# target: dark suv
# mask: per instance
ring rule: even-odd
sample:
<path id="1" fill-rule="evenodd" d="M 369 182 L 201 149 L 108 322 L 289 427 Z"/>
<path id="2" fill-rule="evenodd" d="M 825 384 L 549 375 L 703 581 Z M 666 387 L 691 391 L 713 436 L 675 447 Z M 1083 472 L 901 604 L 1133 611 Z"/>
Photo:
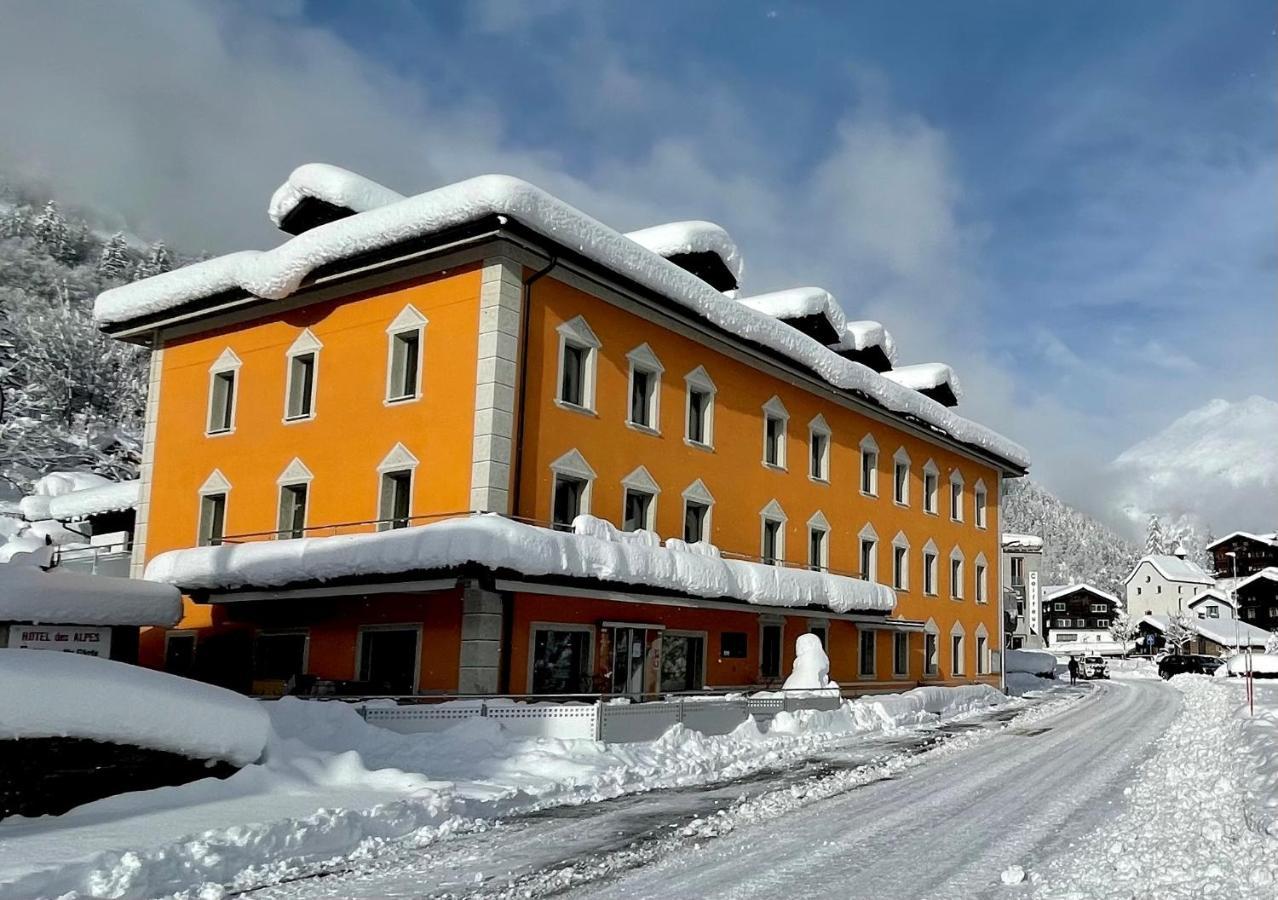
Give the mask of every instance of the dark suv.
<path id="1" fill-rule="evenodd" d="M 1221 659 L 1204 655 L 1188 654 L 1171 654 L 1163 657 L 1158 664 L 1158 670 L 1160 677 L 1166 680 L 1178 674 L 1186 673 L 1212 675 L 1225 661 Z"/>

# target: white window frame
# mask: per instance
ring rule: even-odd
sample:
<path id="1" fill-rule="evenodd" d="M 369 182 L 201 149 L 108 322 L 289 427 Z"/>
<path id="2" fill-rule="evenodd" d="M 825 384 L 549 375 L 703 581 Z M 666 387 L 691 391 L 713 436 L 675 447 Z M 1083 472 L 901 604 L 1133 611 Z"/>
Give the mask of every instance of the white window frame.
<path id="1" fill-rule="evenodd" d="M 214 546 L 213 542 L 204 543 L 205 505 L 205 498 L 212 496 L 223 496 L 222 534 L 217 538 L 219 545 L 226 535 L 226 525 L 229 512 L 229 495 L 232 486 L 220 470 L 215 468 L 198 489 L 199 503 L 196 519 L 196 533 L 195 546 Z"/>
<path id="2" fill-rule="evenodd" d="M 397 442 L 377 466 L 377 527 L 378 531 L 393 530 L 393 510 L 385 509 L 385 475 L 406 471 L 409 475 L 408 498 L 408 513 L 405 519 L 411 523 L 416 485 L 416 470 L 419 464 L 418 458 L 401 443 Z"/>
<path id="3" fill-rule="evenodd" d="M 936 678 L 940 676 L 939 653 L 939 629 L 934 620 L 929 618 L 924 626 L 923 657 L 923 678 Z M 927 646 L 929 636 L 935 641 L 935 651 L 931 660 L 928 659 Z"/>
<path id="4" fill-rule="evenodd" d="M 872 582 L 877 583 L 878 579 L 877 562 L 879 543 L 879 537 L 872 524 L 867 522 L 858 534 L 858 566 L 861 566 L 864 556 L 864 545 L 868 543 L 871 547 L 868 571 L 862 570 L 861 575 L 862 579 Z"/>
<path id="5" fill-rule="evenodd" d="M 205 437 L 218 437 L 233 434 L 236 428 L 238 401 L 240 390 L 240 371 L 243 363 L 230 347 L 227 347 L 209 367 L 208 395 L 206 404 Z M 214 390 L 217 379 L 227 373 L 231 374 L 230 397 L 230 405 L 227 428 L 213 429 L 213 412 Z"/>
<path id="6" fill-rule="evenodd" d="M 759 512 L 760 524 L 760 531 L 759 556 L 762 561 L 767 561 L 766 546 L 766 530 L 769 523 L 776 523 L 778 527 L 776 544 L 774 548 L 774 560 L 772 564 L 783 565 L 786 559 L 786 529 L 788 518 L 778 501 L 773 499 Z"/>
<path id="7" fill-rule="evenodd" d="M 661 381 L 665 368 L 646 341 L 626 354 L 629 364 L 626 402 L 627 406 L 627 414 L 626 423 L 628 427 L 641 432 L 656 435 L 661 433 L 660 416 Z M 650 379 L 650 394 L 647 400 L 647 411 L 648 423 L 637 422 L 634 417 L 635 410 L 632 406 L 635 377 L 638 372 L 648 375 Z"/>
<path id="8" fill-rule="evenodd" d="M 950 490 L 950 520 L 958 523 L 964 522 L 965 481 L 960 471 L 956 469 L 951 472 L 949 480 Z"/>
<path id="9" fill-rule="evenodd" d="M 823 415 L 818 414 L 809 424 L 808 428 L 809 432 L 808 453 L 809 480 L 822 484 L 830 484 L 830 462 L 832 439 L 832 432 Z M 819 437 L 821 441 L 821 452 L 818 456 L 814 455 L 815 445 Z"/>
<path id="10" fill-rule="evenodd" d="M 562 477 L 580 480 L 586 482 L 581 494 L 581 501 L 578 515 L 591 515 L 593 488 L 597 475 L 594 470 L 579 451 L 575 448 L 568 451 L 552 462 L 549 467 L 552 473 L 551 484 L 552 488 L 549 500 L 549 521 L 553 523 L 555 490 L 558 479 Z"/>
<path id="11" fill-rule="evenodd" d="M 892 541 L 893 587 L 901 591 L 909 591 L 910 587 L 909 570 L 909 558 L 910 544 L 904 532 L 898 532 Z M 898 567 L 898 550 L 904 550 Z"/>
<path id="12" fill-rule="evenodd" d="M 910 632 L 906 631 L 895 631 L 893 634 L 893 676 L 897 678 L 907 678 L 909 674 L 909 656 L 910 654 L 909 643 Z M 904 667 L 898 666 L 898 642 L 904 638 L 905 646 L 905 651 L 903 655 Z"/>
<path id="13" fill-rule="evenodd" d="M 536 632 L 540 630 L 582 632 L 586 633 L 590 636 L 587 645 L 586 673 L 595 673 L 595 657 L 597 645 L 596 629 L 595 625 L 575 623 L 564 623 L 549 621 L 535 621 L 530 623 L 528 630 L 528 643 L 525 687 L 528 693 L 532 694 L 534 679 Z"/>
<path id="14" fill-rule="evenodd" d="M 875 497 L 879 496 L 878 483 L 878 469 L 880 458 L 879 446 L 871 434 L 867 434 L 861 441 L 859 445 L 860 455 L 857 476 L 859 490 L 862 496 Z M 873 454 L 873 464 L 869 471 L 869 486 L 868 491 L 865 484 L 866 466 L 866 456 Z"/>
<path id="15" fill-rule="evenodd" d="M 316 415 L 318 388 L 320 352 L 324 346 L 307 327 L 298 336 L 286 352 L 286 378 L 285 383 L 283 424 L 293 424 L 313 420 Z M 311 386 L 309 401 L 309 411 L 305 414 L 292 415 L 290 411 L 295 375 L 295 362 L 298 357 L 313 355 Z"/>
<path id="16" fill-rule="evenodd" d="M 975 484 L 973 488 L 974 523 L 976 528 L 983 530 L 988 529 L 988 490 L 983 479 L 979 479 Z"/>
<path id="17" fill-rule="evenodd" d="M 406 404 L 420 400 L 423 395 L 422 385 L 425 360 L 425 335 L 428 319 L 410 303 L 398 314 L 386 328 L 387 342 L 385 391 L 382 405 L 387 406 Z M 416 369 L 413 394 L 398 396 L 392 394 L 396 374 L 394 370 L 395 343 L 398 336 L 416 331 L 417 347 Z"/>
<path id="18" fill-rule="evenodd" d="M 939 596 L 939 551 L 934 541 L 929 539 L 923 548 L 922 554 L 923 570 L 923 592 L 924 596 L 932 597 Z"/>
<path id="19" fill-rule="evenodd" d="M 701 479 L 696 479 L 682 492 L 683 506 L 683 515 L 680 526 L 681 536 L 683 532 L 683 525 L 686 521 L 687 509 L 689 502 L 700 504 L 707 508 L 703 519 L 701 540 L 711 543 L 713 510 L 715 501 L 713 496 Z"/>
<path id="20" fill-rule="evenodd" d="M 423 627 L 421 623 L 404 622 L 400 623 L 370 624 L 357 626 L 353 680 L 359 680 L 363 662 L 363 635 L 368 632 L 411 631 L 415 632 L 416 638 L 416 647 L 413 682 L 411 694 L 417 694 L 420 686 L 421 666 L 421 660 L 423 649 Z"/>
<path id="21" fill-rule="evenodd" d="M 950 578 L 951 598 L 955 600 L 961 600 L 965 599 L 964 583 L 966 575 L 966 558 L 960 547 L 955 546 L 949 556 L 949 574 Z"/>
<path id="22" fill-rule="evenodd" d="M 934 515 L 939 515 L 939 469 L 933 460 L 929 459 L 923 467 L 923 507 L 925 514 Z M 934 489 L 930 492 L 927 487 L 929 476 L 933 479 Z"/>
<path id="23" fill-rule="evenodd" d="M 661 488 L 644 465 L 640 465 L 621 480 L 622 490 L 622 502 L 619 523 L 624 530 L 626 511 L 627 497 L 632 492 L 649 496 L 643 530 L 656 532 L 657 506 Z"/>
<path id="24" fill-rule="evenodd" d="M 774 395 L 763 406 L 763 433 L 762 464 L 769 469 L 784 471 L 788 470 L 787 459 L 788 429 L 789 413 L 779 397 Z M 779 420 L 781 424 L 777 448 L 777 462 L 769 462 L 768 457 L 768 426 L 769 420 Z"/>
<path id="25" fill-rule="evenodd" d="M 553 401 L 560 409 L 593 415 L 595 414 L 598 357 L 602 344 L 583 316 L 578 315 L 556 327 L 559 338 L 556 377 L 553 386 Z M 562 399 L 565 353 L 565 349 L 569 344 L 583 351 L 584 360 L 582 376 L 582 401 L 580 405 Z"/>
<path id="26" fill-rule="evenodd" d="M 951 669 L 951 676 L 963 676 L 967 675 L 966 666 L 966 631 L 961 622 L 956 621 L 950 631 Z M 959 652 L 955 654 L 954 649 L 954 638 L 959 638 Z"/>
<path id="27" fill-rule="evenodd" d="M 985 555 L 982 551 L 976 558 L 974 571 L 975 585 L 975 599 L 977 603 L 984 604 L 989 603 L 988 578 L 989 565 Z"/>
<path id="28" fill-rule="evenodd" d="M 899 506 L 908 507 L 910 502 L 911 457 L 903 446 L 897 450 L 893 456 L 893 501 Z M 899 482 L 897 476 L 898 470 L 903 467 L 905 475 L 903 483 Z M 898 494 L 898 485 L 901 489 Z"/>
<path id="29" fill-rule="evenodd" d="M 878 634 L 877 630 L 858 625 L 858 631 L 857 676 L 859 680 L 874 680 L 877 676 L 877 654 Z M 871 653 L 867 656 L 869 664 L 867 672 L 867 657 L 865 653 L 865 639 L 868 635 Z"/>
<path id="30" fill-rule="evenodd" d="M 991 674 L 989 638 L 988 631 L 983 623 L 977 627 L 975 634 L 975 647 L 976 675 L 983 676 Z"/>
<path id="31" fill-rule="evenodd" d="M 282 527 L 283 503 L 286 489 L 300 485 L 306 487 L 306 493 L 303 520 L 302 537 L 309 525 L 312 501 L 310 486 L 315 476 L 296 456 L 277 478 L 276 539 L 283 539 L 285 529 Z"/>
<path id="32" fill-rule="evenodd" d="M 714 416 L 716 401 L 717 387 L 704 367 L 699 365 L 685 376 L 685 390 L 684 440 L 687 445 L 702 449 L 714 449 Z M 703 417 L 704 440 L 699 441 L 692 438 L 689 431 L 691 404 L 691 399 L 694 391 L 707 395 L 706 407 Z"/>
<path id="33" fill-rule="evenodd" d="M 831 525 L 828 520 L 819 509 L 807 522 L 808 540 L 808 564 L 810 569 L 825 572 L 829 570 Z M 814 560 L 811 553 L 814 534 L 821 534 L 819 558 Z"/>

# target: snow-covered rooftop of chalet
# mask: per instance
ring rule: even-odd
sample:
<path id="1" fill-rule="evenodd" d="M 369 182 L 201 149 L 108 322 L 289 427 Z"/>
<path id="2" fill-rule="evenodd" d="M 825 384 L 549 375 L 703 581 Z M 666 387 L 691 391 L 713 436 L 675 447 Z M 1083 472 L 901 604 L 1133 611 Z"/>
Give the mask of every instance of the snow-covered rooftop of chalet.
<path id="1" fill-rule="evenodd" d="M 891 333 L 881 323 L 871 320 L 855 320 L 846 322 L 843 340 L 831 348 L 835 350 L 845 350 L 862 351 L 872 347 L 880 347 L 890 363 L 895 365 L 897 358 L 897 348 Z"/>
<path id="2" fill-rule="evenodd" d="M 847 317 L 835 297 L 822 287 L 806 286 L 738 298 L 740 304 L 778 319 L 792 319 L 815 315 L 823 315 L 837 333 L 846 334 Z"/>
<path id="3" fill-rule="evenodd" d="M 318 163 L 310 163 L 297 167 L 271 197 L 267 213 L 277 228 L 299 204 L 308 197 L 320 200 L 340 208 L 345 208 L 360 213 L 403 200 L 403 195 L 367 178 L 333 165 Z"/>
<path id="4" fill-rule="evenodd" d="M 56 568 L 46 571 L 38 566 L 19 562 L 0 563 L 0 621 L 87 625 L 156 626 L 171 627 L 179 621 L 183 609 L 180 596 L 175 587 L 126 578 L 68 572 Z"/>
<path id="5" fill-rule="evenodd" d="M 1186 605 L 1190 608 L 1192 608 L 1208 600 L 1214 600 L 1225 604 L 1232 609 L 1236 607 L 1235 602 L 1228 591 L 1217 587 L 1212 587 L 1204 590 L 1195 595 Z"/>
<path id="6" fill-rule="evenodd" d="M 1272 533 L 1254 533 L 1242 531 L 1235 531 L 1216 540 L 1207 546 L 1206 549 L 1210 550 L 1222 544 L 1235 538 L 1243 538 L 1252 540 L 1259 543 L 1272 544 L 1278 544 L 1278 534 Z"/>
<path id="7" fill-rule="evenodd" d="M 128 480 L 71 492 L 51 498 L 48 504 L 49 517 L 62 521 L 109 512 L 120 511 L 135 508 L 138 504 L 140 493 L 140 480 Z"/>
<path id="8" fill-rule="evenodd" d="M 1240 578 L 1233 589 L 1238 590 L 1258 580 L 1268 580 L 1278 582 L 1278 567 L 1267 567 L 1249 576 Z"/>
<path id="9" fill-rule="evenodd" d="M 1048 600 L 1063 596 L 1076 591 L 1085 590 L 1118 606 L 1123 606 L 1122 602 L 1114 595 L 1098 588 L 1088 583 L 1078 583 L 1069 585 L 1047 586 L 1043 588 L 1043 600 Z"/>
<path id="10" fill-rule="evenodd" d="M 1012 548 L 1042 549 L 1043 545 L 1043 538 L 1031 535 L 1014 533 L 1003 533 L 1001 537 L 1003 548 Z"/>
<path id="11" fill-rule="evenodd" d="M 962 399 L 962 388 L 957 376 L 948 364 L 940 363 L 921 363 L 897 368 L 883 373 L 884 377 L 913 390 L 919 391 L 935 389 L 947 384 L 956 399 Z"/>
<path id="12" fill-rule="evenodd" d="M 158 556 L 149 563 L 144 577 L 189 591 L 279 587 L 300 583 L 454 568 L 473 563 L 534 577 L 553 576 L 586 579 L 775 607 L 821 606 L 835 612 L 891 612 L 896 605 L 895 591 L 884 585 L 840 575 L 722 558 L 714 546 L 669 539 L 662 547 L 654 532 L 620 532 L 607 522 L 590 516 L 578 516 L 571 533 L 520 523 L 489 513 L 377 533 L 215 546 L 171 551 Z"/>
<path id="13" fill-rule="evenodd" d="M 863 365 L 844 358 L 788 325 L 727 297 L 692 274 L 531 184 L 509 176 L 486 175 L 455 183 L 311 229 L 270 250 L 233 253 L 105 291 L 96 299 L 94 314 L 99 325 L 112 325 L 174 308 L 235 287 L 265 299 L 282 299 L 297 290 L 310 272 L 325 264 L 495 215 L 510 217 L 682 306 L 716 326 L 796 361 L 839 389 L 862 392 L 891 411 L 916 418 L 962 442 L 981 449 L 1023 468 L 1030 464 L 1026 449 L 988 428 L 965 419 L 939 403 L 887 379 Z"/>
<path id="14" fill-rule="evenodd" d="M 732 274 L 737 284 L 741 283 L 744 270 L 744 260 L 738 247 L 726 230 L 715 223 L 694 220 L 664 224 L 626 233 L 626 237 L 665 259 L 678 254 L 709 252 L 718 256 Z"/>
<path id="15" fill-rule="evenodd" d="M 1124 584 L 1132 579 L 1143 563 L 1149 562 L 1161 576 L 1170 581 L 1213 585 L 1215 580 L 1196 564 L 1189 560 L 1170 555 L 1148 555 L 1141 558 L 1137 565 L 1124 581 Z"/>

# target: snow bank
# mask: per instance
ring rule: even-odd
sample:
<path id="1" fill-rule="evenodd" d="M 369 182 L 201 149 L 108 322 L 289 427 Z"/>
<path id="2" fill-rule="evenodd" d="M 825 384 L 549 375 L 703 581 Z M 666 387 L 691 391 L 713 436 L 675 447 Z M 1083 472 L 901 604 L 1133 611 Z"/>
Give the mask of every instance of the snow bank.
<path id="1" fill-rule="evenodd" d="M 956 374 L 948 364 L 940 363 L 923 363 L 893 369 L 882 374 L 888 379 L 916 391 L 931 390 L 947 385 L 956 399 L 961 400 L 963 396 L 962 387 Z"/>
<path id="2" fill-rule="evenodd" d="M 164 750 L 199 759 L 225 760 L 240 766 L 260 759 L 268 736 L 268 716 L 258 703 L 228 690 L 123 663 L 69 653 L 0 649 L 0 738 L 77 737 Z"/>
<path id="3" fill-rule="evenodd" d="M 1023 673 L 1048 677 L 1052 676 L 1056 670 L 1057 658 L 1053 653 L 1042 650 L 1021 649 L 1005 650 L 1004 659 L 1004 672 L 1009 673 Z"/>
<path id="4" fill-rule="evenodd" d="M 1062 687 L 1061 683 L 1052 678 L 1048 678 L 1026 672 L 1006 672 L 1004 678 L 1005 687 L 1009 696 L 1019 697 L 1031 692 L 1056 690 Z"/>
<path id="5" fill-rule="evenodd" d="M 1262 653 L 1251 653 L 1250 658 L 1250 669 L 1251 673 L 1278 677 L 1278 655 Z M 1241 653 L 1230 657 L 1226 665 L 1229 675 L 1245 675 L 1248 671 L 1248 654 Z"/>
<path id="6" fill-rule="evenodd" d="M 695 276 L 531 184 L 509 176 L 485 175 L 436 189 L 309 230 L 269 251 L 237 253 L 199 263 L 103 292 L 95 302 L 94 317 L 100 325 L 117 324 L 170 309 L 236 287 L 263 299 L 281 299 L 293 293 L 316 268 L 360 253 L 386 247 L 496 215 L 505 215 L 692 311 L 715 326 L 792 359 L 839 389 L 862 393 L 892 412 L 917 418 L 958 440 L 989 452 L 1018 466 L 1030 465 L 1026 449 L 991 430 L 964 419 L 937 402 L 893 382 L 862 365 L 846 359 L 793 328 L 725 296 Z"/>
<path id="7" fill-rule="evenodd" d="M 297 167 L 274 193 L 269 203 L 268 214 L 272 222 L 279 228 L 286 217 L 307 197 L 315 198 L 337 207 L 350 209 L 357 213 L 363 212 L 403 200 L 404 196 L 371 180 L 345 169 L 328 164 L 312 163 Z"/>
<path id="8" fill-rule="evenodd" d="M 821 606 L 837 612 L 862 611 L 889 612 L 895 608 L 895 592 L 887 586 L 839 575 L 721 558 L 686 548 L 684 543 L 671 541 L 663 548 L 651 532 L 622 533 L 603 520 L 583 515 L 574 522 L 575 534 L 515 522 L 491 513 L 377 533 L 192 548 L 162 553 L 149 563 L 145 577 L 190 591 L 279 586 L 308 581 L 453 568 L 472 563 L 532 576 L 558 575 L 667 590 L 702 597 L 718 597 L 777 607 Z"/>
<path id="9" fill-rule="evenodd" d="M 626 233 L 626 237 L 658 255 L 667 259 L 673 255 L 704 252 L 714 253 L 721 259 L 739 285 L 742 280 L 744 269 L 744 260 L 738 247 L 726 230 L 715 223 L 694 220 L 664 224 Z"/>
<path id="10" fill-rule="evenodd" d="M 51 519 L 66 520 L 109 512 L 135 508 L 138 504 L 140 492 L 140 480 L 130 480 L 105 484 L 99 486 L 78 490 L 53 497 L 48 503 L 48 514 Z"/>
<path id="11" fill-rule="evenodd" d="M 14 561 L 0 563 L 0 621 L 87 625 L 158 626 L 170 627 L 176 625 L 182 614 L 181 594 L 173 586 L 124 578 L 68 572 L 56 568 L 46 571 L 36 566 Z"/>

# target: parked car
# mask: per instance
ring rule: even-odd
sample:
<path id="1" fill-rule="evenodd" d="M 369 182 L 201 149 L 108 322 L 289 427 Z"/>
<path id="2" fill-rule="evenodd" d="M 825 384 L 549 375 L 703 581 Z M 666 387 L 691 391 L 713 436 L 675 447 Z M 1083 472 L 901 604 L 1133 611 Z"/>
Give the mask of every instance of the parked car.
<path id="1" fill-rule="evenodd" d="M 1107 662 L 1103 657 L 1095 655 L 1090 655 L 1082 657 L 1080 668 L 1080 674 L 1087 679 L 1107 679 L 1109 676 Z"/>
<path id="2" fill-rule="evenodd" d="M 1158 664 L 1159 676 L 1165 680 L 1175 675 L 1185 673 L 1212 675 L 1224 663 L 1222 659 L 1205 655 L 1191 654 L 1170 654 L 1163 657 Z"/>

